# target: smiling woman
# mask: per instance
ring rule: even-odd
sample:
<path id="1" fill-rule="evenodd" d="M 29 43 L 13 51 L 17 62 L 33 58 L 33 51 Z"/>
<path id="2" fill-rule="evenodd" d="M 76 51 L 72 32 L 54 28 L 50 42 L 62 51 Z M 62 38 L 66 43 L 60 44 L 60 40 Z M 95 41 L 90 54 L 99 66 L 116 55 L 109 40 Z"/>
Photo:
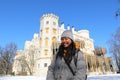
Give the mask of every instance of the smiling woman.
<path id="1" fill-rule="evenodd" d="M 53 61 L 52 61 L 50 66 L 49 66 L 46 80 L 85 80 L 86 76 L 86 66 L 85 61 L 83 57 L 82 52 L 78 49 L 76 47 L 74 42 L 73 37 L 72 31 L 68 30 L 67 30 L 63 32 L 61 38 L 61 45 L 59 47 L 58 51 L 54 57 Z"/>
<path id="2" fill-rule="evenodd" d="M 72 32 L 69 30 L 64 32 L 63 33 L 61 37 L 61 41 L 62 45 L 66 48 L 71 44 L 73 39 Z"/>

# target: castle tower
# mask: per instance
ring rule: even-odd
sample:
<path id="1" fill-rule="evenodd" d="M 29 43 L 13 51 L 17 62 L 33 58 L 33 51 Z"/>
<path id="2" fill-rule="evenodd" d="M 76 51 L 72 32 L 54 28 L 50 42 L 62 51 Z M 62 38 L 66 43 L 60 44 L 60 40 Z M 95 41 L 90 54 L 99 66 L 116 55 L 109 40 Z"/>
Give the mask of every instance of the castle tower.
<path id="1" fill-rule="evenodd" d="M 56 44 L 58 37 L 58 27 L 59 17 L 55 16 L 57 15 L 50 14 L 46 14 L 42 16 L 40 20 L 40 25 L 41 23 L 40 28 L 40 44 L 41 52 L 42 54 L 40 55 L 44 56 L 44 54 L 46 58 L 46 56 L 49 57 L 54 54 L 50 54 L 53 53 L 51 49 L 51 46 L 52 48 L 53 44 Z"/>
<path id="2" fill-rule="evenodd" d="M 53 45 L 56 45 L 58 37 L 58 28 L 59 24 L 58 26 L 59 22 L 58 24 L 59 20 L 59 17 L 55 16 L 57 15 L 51 14 L 47 14 L 43 15 L 40 19 L 40 35 L 39 33 L 40 37 L 40 50 L 39 57 L 36 62 L 36 67 L 37 69 L 35 70 L 40 71 L 35 73 L 40 74 L 42 75 L 40 76 L 45 75 L 46 75 L 46 72 L 48 68 L 46 68 L 50 65 L 52 57 L 53 57 Z"/>

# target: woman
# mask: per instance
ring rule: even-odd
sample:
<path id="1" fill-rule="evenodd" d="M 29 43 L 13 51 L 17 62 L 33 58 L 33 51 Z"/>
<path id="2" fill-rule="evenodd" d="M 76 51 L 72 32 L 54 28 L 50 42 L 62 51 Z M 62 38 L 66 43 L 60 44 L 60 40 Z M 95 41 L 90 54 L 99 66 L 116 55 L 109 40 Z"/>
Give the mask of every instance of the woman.
<path id="1" fill-rule="evenodd" d="M 67 30 L 63 32 L 61 38 L 61 45 L 60 45 L 57 53 L 54 57 L 49 67 L 48 68 L 47 76 L 46 80 L 85 80 L 86 74 L 86 66 L 85 61 L 80 50 L 79 49 L 75 47 L 75 43 L 73 41 L 73 35 L 71 31 L 69 30 Z"/>

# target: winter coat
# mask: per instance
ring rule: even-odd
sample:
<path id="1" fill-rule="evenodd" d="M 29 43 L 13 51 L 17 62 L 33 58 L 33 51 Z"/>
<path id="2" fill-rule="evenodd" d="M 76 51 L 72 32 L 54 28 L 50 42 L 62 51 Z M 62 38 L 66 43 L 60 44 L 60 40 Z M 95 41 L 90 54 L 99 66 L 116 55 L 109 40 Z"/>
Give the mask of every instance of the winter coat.
<path id="1" fill-rule="evenodd" d="M 49 67 L 48 68 L 47 76 L 46 80 L 85 80 L 86 74 L 86 66 L 85 61 L 81 52 L 79 50 L 77 60 L 76 66 L 74 60 L 76 58 L 72 58 L 72 60 L 70 64 L 71 67 L 75 73 L 75 75 L 74 77 L 68 66 L 65 62 L 64 58 L 61 59 L 58 55 L 57 60 L 56 58 L 56 54 L 54 57 Z"/>

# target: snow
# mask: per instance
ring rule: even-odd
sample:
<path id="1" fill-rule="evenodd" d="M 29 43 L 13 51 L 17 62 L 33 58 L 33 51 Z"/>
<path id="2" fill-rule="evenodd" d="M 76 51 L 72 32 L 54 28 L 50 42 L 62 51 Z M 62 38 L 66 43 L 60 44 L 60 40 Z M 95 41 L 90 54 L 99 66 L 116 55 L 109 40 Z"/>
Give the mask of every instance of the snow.
<path id="1" fill-rule="evenodd" d="M 88 76 L 87 80 L 120 80 L 120 74 L 111 74 L 107 75 L 98 75 Z"/>
<path id="2" fill-rule="evenodd" d="M 45 77 L 33 76 L 0 76 L 0 80 L 46 80 L 46 78 Z M 120 74 L 111 74 L 107 75 L 96 75 L 88 76 L 87 80 L 120 80 Z"/>
<path id="3" fill-rule="evenodd" d="M 45 77 L 33 76 L 2 76 L 1 78 L 0 76 L 0 80 L 45 80 Z"/>

